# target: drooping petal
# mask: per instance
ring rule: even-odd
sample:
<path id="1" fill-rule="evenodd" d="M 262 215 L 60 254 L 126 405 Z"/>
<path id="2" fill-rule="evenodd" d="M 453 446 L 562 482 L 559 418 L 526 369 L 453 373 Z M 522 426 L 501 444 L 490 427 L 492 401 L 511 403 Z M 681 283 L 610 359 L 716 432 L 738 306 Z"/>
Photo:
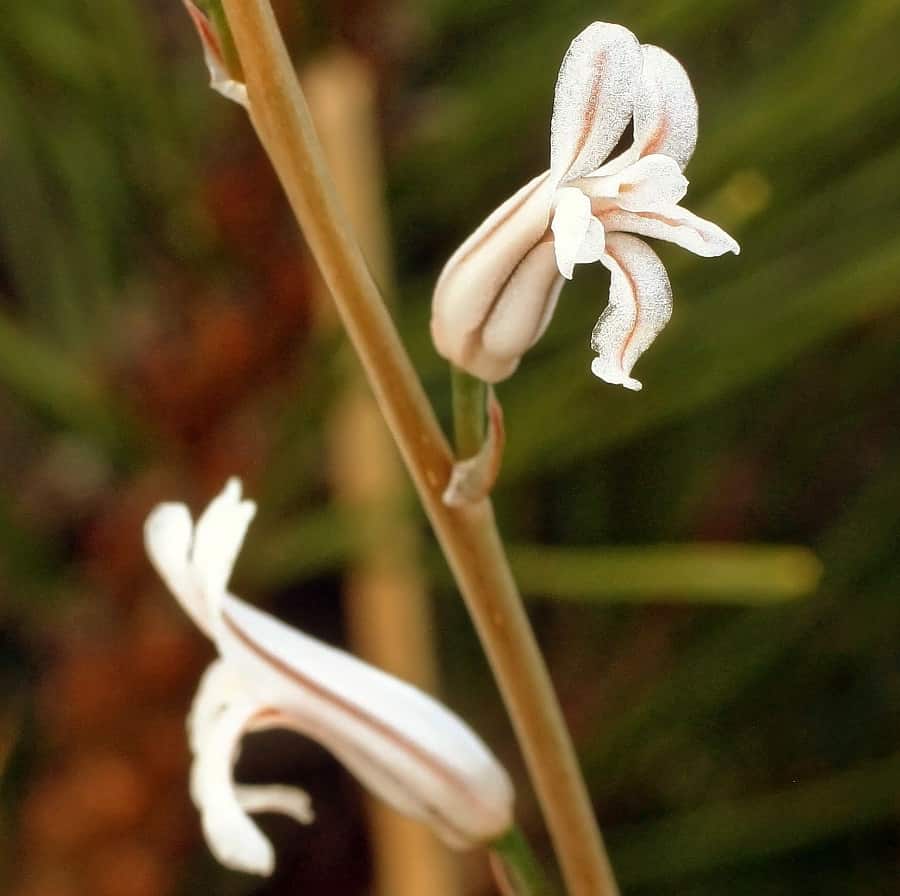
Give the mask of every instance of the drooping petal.
<path id="1" fill-rule="evenodd" d="M 193 22 L 203 47 L 205 62 L 210 75 L 210 86 L 225 97 L 249 109 L 247 89 L 245 84 L 233 78 L 227 69 L 219 35 L 209 19 L 192 0 L 184 0 L 184 4 Z"/>
<path id="2" fill-rule="evenodd" d="M 641 158 L 616 174 L 601 176 L 589 176 L 578 181 L 576 186 L 593 199 L 604 200 L 628 211 L 645 211 L 678 203 L 687 192 L 688 182 L 675 160 L 667 156 L 656 154 Z"/>
<path id="3" fill-rule="evenodd" d="M 240 700 L 245 694 L 240 678 L 232 667 L 221 659 L 217 659 L 210 664 L 202 675 L 187 721 L 188 736 L 190 749 L 194 753 L 200 752 L 209 736 L 215 729 L 216 720 L 228 706 Z"/>
<path id="4" fill-rule="evenodd" d="M 554 248 L 557 267 L 561 275 L 571 280 L 576 263 L 590 263 L 598 260 L 603 256 L 605 238 L 602 225 L 592 215 L 590 198 L 579 189 L 566 187 L 558 191 L 551 227 L 554 237 Z"/>
<path id="5" fill-rule="evenodd" d="M 153 565 L 169 589 L 198 626 L 207 634 L 211 635 L 211 621 L 204 595 L 197 586 L 190 559 L 194 528 L 190 512 L 183 503 L 165 503 L 157 506 L 147 518 L 144 528 L 145 547 Z"/>
<path id="6" fill-rule="evenodd" d="M 201 814 L 203 830 L 210 849 L 221 863 L 233 869 L 263 875 L 270 875 L 274 868 L 274 852 L 270 843 L 250 818 L 242 805 L 235 787 L 232 770 L 240 752 L 240 742 L 252 719 L 260 710 L 260 705 L 247 698 L 235 701 L 211 715 L 210 725 L 200 738 L 202 747 L 195 755 L 191 776 L 191 794 Z M 209 717 L 211 713 L 200 709 L 197 714 Z M 211 699 L 208 690 L 205 699 Z"/>
<path id="7" fill-rule="evenodd" d="M 658 256 L 641 240 L 619 233 L 610 233 L 607 238 L 607 252 L 603 261 L 611 273 L 609 304 L 594 327 L 591 338 L 591 347 L 598 355 L 592 363 L 591 370 L 599 378 L 635 391 L 641 389 L 641 383 L 630 376 L 633 366 L 669 320 L 672 309 L 672 294 L 667 274 Z"/>
<path id="8" fill-rule="evenodd" d="M 548 229 L 553 189 L 545 172 L 533 180 L 500 206 L 462 245 L 447 262 L 436 285 L 432 307 L 431 331 L 435 346 L 441 355 L 469 373 L 491 382 L 497 382 L 513 373 L 522 353 L 532 345 L 538 327 L 528 321 L 542 321 L 555 302 L 552 286 L 557 279 L 552 247 L 548 242 L 549 265 L 535 262 L 534 251 L 542 242 Z M 502 346 L 498 354 L 484 342 L 485 334 L 505 294 L 504 308 L 513 300 L 512 318 L 526 322 L 506 339 L 500 338 Z M 520 276 L 522 268 L 538 274 L 537 280 L 530 282 Z M 537 255 L 542 261 L 546 254 L 538 251 Z M 493 337 L 502 336 L 492 328 Z"/>
<path id="9" fill-rule="evenodd" d="M 349 655 L 306 636 L 231 596 L 224 601 L 219 647 L 224 658 L 238 670 L 259 704 L 276 709 L 283 718 L 272 723 L 291 726 L 322 743 L 340 758 L 381 797 L 405 813 L 432 823 L 438 833 L 453 832 L 453 845 L 472 844 L 496 838 L 511 824 L 512 790 L 508 776 L 480 739 L 458 718 L 424 693 Z"/>
<path id="10" fill-rule="evenodd" d="M 622 26 L 596 21 L 573 40 L 562 62 L 556 86 L 551 126 L 551 179 L 554 185 L 585 175 L 598 167 L 614 148 L 631 118 L 642 64 L 640 47 L 634 35 Z"/>
<path id="11" fill-rule="evenodd" d="M 241 482 L 236 478 L 230 478 L 220 494 L 213 499 L 197 521 L 191 558 L 195 579 L 203 592 L 212 613 L 216 613 L 221 599 L 224 594 L 248 527 L 256 511 L 255 502 L 241 499 Z"/>
<path id="12" fill-rule="evenodd" d="M 655 209 L 638 213 L 615 209 L 611 209 L 603 213 L 601 219 L 608 231 L 621 231 L 668 241 L 703 257 L 714 257 L 730 252 L 740 254 L 739 244 L 721 228 L 677 205 L 662 205 Z"/>

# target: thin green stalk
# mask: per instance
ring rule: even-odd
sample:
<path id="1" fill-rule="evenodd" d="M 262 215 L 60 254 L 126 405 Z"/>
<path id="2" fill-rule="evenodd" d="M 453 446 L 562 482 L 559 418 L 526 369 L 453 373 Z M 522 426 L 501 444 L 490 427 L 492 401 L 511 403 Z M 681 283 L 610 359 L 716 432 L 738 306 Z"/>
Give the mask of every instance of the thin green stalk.
<path id="1" fill-rule="evenodd" d="M 480 449 L 485 437 L 486 406 L 487 400 L 487 383 L 452 365 L 451 370 L 452 400 L 455 444 L 458 457 L 464 459 L 474 456 Z"/>
<path id="2" fill-rule="evenodd" d="M 552 891 L 540 865 L 533 853 L 521 829 L 514 825 L 505 836 L 491 845 L 492 860 L 498 867 L 495 872 L 501 877 L 501 886 L 510 891 L 508 896 L 551 896 Z"/>

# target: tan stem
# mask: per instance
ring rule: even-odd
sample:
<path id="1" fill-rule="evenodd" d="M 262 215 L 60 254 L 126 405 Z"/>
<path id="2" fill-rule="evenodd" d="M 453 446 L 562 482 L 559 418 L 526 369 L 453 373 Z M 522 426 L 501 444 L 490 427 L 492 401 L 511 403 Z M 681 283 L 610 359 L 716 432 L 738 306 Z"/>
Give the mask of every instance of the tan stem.
<path id="1" fill-rule="evenodd" d="M 343 586 L 349 641 L 355 654 L 424 690 L 434 692 L 437 682 L 430 608 L 420 566 L 420 540 L 408 512 L 404 474 L 382 418 L 357 364 L 345 372 L 343 387 L 328 421 L 329 473 L 336 498 L 361 532 L 348 564 Z M 304 69 L 301 82 L 340 197 L 369 265 L 387 293 L 392 280 L 375 111 L 375 89 L 371 72 L 357 56 L 346 50 L 332 50 Z M 453 857 L 428 827 L 405 817 L 375 798 L 366 800 L 377 896 L 454 896 L 460 892 Z M 338 325 L 327 287 L 320 280 L 316 316 L 324 330 Z"/>
<path id="2" fill-rule="evenodd" d="M 544 663 L 507 564 L 489 500 L 460 508 L 449 508 L 440 501 L 454 462 L 452 454 L 338 203 L 296 77 L 268 0 L 223 0 L 246 76 L 252 120 L 269 154 L 313 254 L 323 274 L 385 418 L 399 448 L 481 638 L 523 750 L 571 896 L 613 896 L 617 890 L 568 734 Z"/>

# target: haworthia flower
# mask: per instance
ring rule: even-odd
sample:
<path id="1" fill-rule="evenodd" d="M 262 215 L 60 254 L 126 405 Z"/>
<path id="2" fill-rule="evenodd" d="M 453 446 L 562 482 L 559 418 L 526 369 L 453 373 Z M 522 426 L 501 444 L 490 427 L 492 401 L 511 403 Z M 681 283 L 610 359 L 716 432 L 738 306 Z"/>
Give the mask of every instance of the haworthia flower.
<path id="1" fill-rule="evenodd" d="M 216 645 L 219 655 L 203 676 L 187 723 L 193 758 L 191 790 L 211 850 L 224 865 L 244 871 L 269 875 L 275 866 L 272 846 L 248 815 L 265 811 L 281 812 L 308 823 L 313 817 L 306 793 L 291 787 L 236 785 L 232 774 L 245 733 L 280 727 L 297 731 L 324 745 L 367 787 L 399 811 L 429 824 L 449 846 L 460 849 L 503 836 L 512 824 L 513 789 L 505 770 L 469 727 L 442 705 L 408 684 L 288 626 L 227 592 L 230 574 L 256 506 L 241 497 L 241 484 L 233 478 L 194 524 L 185 504 L 163 503 L 152 512 L 145 523 L 145 544 L 154 566 L 189 615 Z"/>
<path id="2" fill-rule="evenodd" d="M 671 317 L 672 291 L 663 264 L 648 245 L 630 234 L 670 241 L 703 257 L 739 252 L 739 245 L 722 229 L 679 206 L 689 184 L 682 172 L 693 152 L 697 137 L 697 104 L 688 76 L 676 59 L 658 47 L 640 44 L 632 33 L 619 25 L 596 22 L 575 38 L 565 55 L 557 80 L 551 126 L 550 168 L 507 200 L 467 239 L 446 264 L 437 284 L 433 301 L 432 332 L 437 350 L 452 363 L 491 383 L 513 374 L 523 354 L 541 337 L 552 316 L 564 279 L 572 279 L 575 265 L 599 261 L 612 272 L 609 303 L 592 332 L 593 374 L 606 381 L 638 391 L 642 385 L 630 375 L 634 364 Z M 607 162 L 629 123 L 633 120 L 634 142 L 626 151 Z"/>

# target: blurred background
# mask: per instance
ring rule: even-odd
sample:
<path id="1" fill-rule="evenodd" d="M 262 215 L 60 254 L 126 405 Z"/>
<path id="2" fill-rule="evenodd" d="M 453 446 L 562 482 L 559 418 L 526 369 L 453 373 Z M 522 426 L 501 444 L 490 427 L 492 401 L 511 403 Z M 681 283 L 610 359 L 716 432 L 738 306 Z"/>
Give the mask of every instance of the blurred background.
<path id="1" fill-rule="evenodd" d="M 594 18 L 619 22 L 680 58 L 700 98 L 701 130 L 688 205 L 739 238 L 742 256 L 704 261 L 666 244 L 658 247 L 673 280 L 676 315 L 637 368 L 645 390 L 636 396 L 592 378 L 587 335 L 607 299 L 608 275 L 599 265 L 578 270 L 547 335 L 500 391 L 509 443 L 496 501 L 502 528 L 563 703 L 626 894 L 878 894 L 895 892 L 900 871 L 900 392 L 900 115 L 900 4 L 895 0 L 681 0 L 511 3 L 506 0 L 282 0 L 276 6 L 359 229 L 429 392 L 448 421 L 448 373 L 428 342 L 430 290 L 445 258 L 497 203 L 547 165 L 549 116 L 557 68 L 570 39 Z M 435 690 L 491 743 L 519 781 L 521 819 L 542 856 L 550 853 L 505 716 L 464 610 L 377 421 L 280 191 L 240 109 L 211 92 L 191 24 L 177 0 L 45 0 L 6 5 L 0 28 L 0 875 L 13 896 L 168 896 L 178 894 L 386 893 L 401 837 L 329 755 L 300 738 L 250 737 L 238 772 L 249 780 L 296 781 L 310 789 L 319 820 L 303 830 L 280 818 L 261 821 L 278 845 L 278 872 L 264 881 L 222 871 L 209 856 L 188 798 L 184 720 L 200 673 L 214 654 L 150 571 L 141 542 L 142 519 L 159 499 L 186 499 L 196 511 L 235 473 L 261 505 L 235 581 L 236 591 L 318 636 L 368 655 Z M 492 893 L 482 855 L 451 861 L 431 845 L 406 850 L 403 864 L 424 866 L 416 893 L 461 896 Z M 390 519 L 391 560 L 385 573 L 374 519 Z"/>

